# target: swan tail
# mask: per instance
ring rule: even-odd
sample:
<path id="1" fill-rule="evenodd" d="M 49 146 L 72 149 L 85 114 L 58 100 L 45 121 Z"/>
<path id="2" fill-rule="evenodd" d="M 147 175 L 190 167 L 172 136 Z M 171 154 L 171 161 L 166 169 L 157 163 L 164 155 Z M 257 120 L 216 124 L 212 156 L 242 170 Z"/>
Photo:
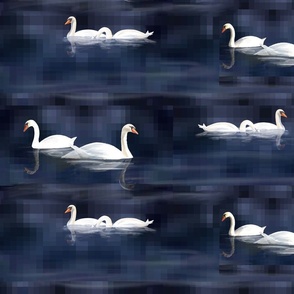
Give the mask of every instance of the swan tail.
<path id="1" fill-rule="evenodd" d="M 261 235 L 265 234 L 264 231 L 266 227 L 267 226 L 262 227 L 261 234 Z"/>
<path id="2" fill-rule="evenodd" d="M 261 39 L 261 45 L 263 46 L 266 39 L 266 36 L 265 38 Z"/>
<path id="3" fill-rule="evenodd" d="M 205 124 L 201 124 L 203 125 L 198 124 L 199 128 L 205 129 L 206 127 L 206 125 Z"/>
<path id="4" fill-rule="evenodd" d="M 152 35 L 153 35 L 154 31 L 150 32 L 147 30 L 146 35 L 148 37 Z"/>
<path id="5" fill-rule="evenodd" d="M 146 220 L 146 224 L 148 227 L 148 225 L 153 223 L 155 221 L 153 220 L 149 221 L 149 219 Z"/>

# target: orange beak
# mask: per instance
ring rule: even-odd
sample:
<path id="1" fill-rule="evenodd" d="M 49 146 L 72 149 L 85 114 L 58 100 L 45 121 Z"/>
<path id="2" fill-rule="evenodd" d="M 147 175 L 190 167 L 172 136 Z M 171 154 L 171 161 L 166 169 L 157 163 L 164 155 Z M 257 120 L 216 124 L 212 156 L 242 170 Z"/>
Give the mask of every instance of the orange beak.
<path id="1" fill-rule="evenodd" d="M 225 216 L 222 216 L 222 221 L 223 221 L 227 218 Z"/>
<path id="2" fill-rule="evenodd" d="M 138 133 L 136 129 L 132 129 L 132 133 L 139 135 L 138 134 Z"/>
<path id="3" fill-rule="evenodd" d="M 64 25 L 70 24 L 71 22 L 71 20 L 67 20 Z"/>
<path id="4" fill-rule="evenodd" d="M 282 115 L 281 116 L 285 117 L 286 119 L 287 117 L 287 116 L 284 112 L 280 114 Z"/>
<path id="5" fill-rule="evenodd" d="M 221 33 L 225 32 L 226 30 L 225 26 L 224 28 L 223 26 Z"/>
<path id="6" fill-rule="evenodd" d="M 70 208 L 66 208 L 68 209 L 63 213 L 67 213 L 72 211 L 71 210 Z"/>
<path id="7" fill-rule="evenodd" d="M 26 123 L 24 126 L 23 132 L 24 132 L 28 129 L 28 125 Z"/>

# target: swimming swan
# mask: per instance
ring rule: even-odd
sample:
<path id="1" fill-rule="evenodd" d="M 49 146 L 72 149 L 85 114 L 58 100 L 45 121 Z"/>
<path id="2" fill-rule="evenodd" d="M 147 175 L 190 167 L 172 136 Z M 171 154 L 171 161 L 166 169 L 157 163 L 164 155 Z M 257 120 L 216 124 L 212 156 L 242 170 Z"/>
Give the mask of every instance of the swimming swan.
<path id="1" fill-rule="evenodd" d="M 263 130 L 285 130 L 285 128 L 281 121 L 281 117 L 283 117 L 287 118 L 287 116 L 283 110 L 281 109 L 277 109 L 275 113 L 275 124 L 266 122 L 262 122 L 256 123 L 254 125 L 255 128 L 260 131 Z"/>
<path id="2" fill-rule="evenodd" d="M 77 137 L 70 138 L 66 136 L 62 135 L 53 135 L 48 137 L 44 139 L 40 142 L 39 141 L 40 132 L 38 124 L 33 120 L 29 120 L 25 123 L 23 131 L 24 133 L 28 128 L 33 127 L 34 131 L 34 136 L 32 144 L 32 148 L 37 149 L 53 149 L 64 148 L 68 148 L 73 146 L 74 142 Z"/>
<path id="3" fill-rule="evenodd" d="M 80 226 L 85 226 L 92 227 L 97 223 L 97 219 L 93 218 L 82 218 L 78 220 L 76 220 L 77 210 L 75 206 L 76 205 L 69 205 L 64 213 L 71 213 L 71 216 L 68 222 L 67 221 L 67 226 L 75 225 Z"/>
<path id="4" fill-rule="evenodd" d="M 285 231 L 278 231 L 269 235 L 263 233 L 262 236 L 264 237 L 255 242 L 255 244 L 266 245 L 280 245 L 293 246 L 294 244 L 294 234 L 293 232 Z"/>
<path id="5" fill-rule="evenodd" d="M 241 226 L 241 227 L 236 230 L 235 229 L 235 219 L 232 213 L 230 212 L 225 212 L 222 217 L 222 221 L 223 221 L 227 218 L 230 218 L 231 222 L 231 223 L 228 235 L 229 234 L 231 236 L 248 236 L 261 235 L 266 227 L 267 226 L 261 227 L 256 225 L 250 224 Z"/>
<path id="6" fill-rule="evenodd" d="M 75 17 L 74 16 L 70 16 L 65 23 L 65 25 L 70 24 L 71 24 L 71 27 L 69 33 L 68 31 L 67 37 L 73 37 L 71 36 L 78 37 L 93 37 L 97 34 L 97 30 L 87 29 L 81 30 L 76 32 L 77 21 Z"/>
<path id="7" fill-rule="evenodd" d="M 266 57 L 266 56 L 285 57 L 294 57 L 294 44 L 285 42 L 280 42 L 282 43 L 277 43 L 270 46 L 262 45 L 263 49 L 260 50 L 254 54 L 254 55 Z"/>
<path id="8" fill-rule="evenodd" d="M 222 29 L 222 33 L 229 29 L 231 34 L 230 39 L 228 46 L 232 48 L 236 48 L 253 47 L 259 47 L 263 45 L 266 38 L 263 38 L 263 39 L 253 36 L 246 36 L 239 39 L 235 42 L 235 30 L 233 26 L 229 23 L 227 23 L 223 25 Z"/>
<path id="9" fill-rule="evenodd" d="M 249 120 L 245 120 L 243 121 L 242 121 L 239 128 L 233 124 L 228 122 L 219 122 L 211 124 L 207 126 L 205 124 L 201 125 L 198 124 L 199 128 L 202 128 L 204 131 L 209 132 L 226 132 L 224 133 L 231 132 L 246 132 L 246 127 L 249 126 L 247 130 L 251 129 L 252 131 L 256 131 L 256 128 L 255 128 L 253 123 Z"/>
<path id="10" fill-rule="evenodd" d="M 69 159 L 101 159 L 116 160 L 130 158 L 134 158 L 130 151 L 128 147 L 127 140 L 127 135 L 129 132 L 139 135 L 134 125 L 130 124 L 126 124 L 122 129 L 121 134 L 121 150 L 112 145 L 106 143 L 96 142 L 85 145 L 79 148 L 75 146 L 71 146 L 74 150 L 63 156 L 62 158 Z"/>
<path id="11" fill-rule="evenodd" d="M 111 218 L 105 215 L 103 215 L 97 220 L 96 221 L 95 227 L 100 227 L 103 222 L 105 222 L 106 229 L 107 228 L 112 228 L 110 227 L 117 228 L 140 228 L 147 227 L 148 225 L 153 223 L 153 220 L 149 221 L 147 218 L 146 222 L 136 218 L 122 218 L 113 223 L 112 222 Z"/>
<path id="12" fill-rule="evenodd" d="M 154 32 L 150 32 L 148 31 L 145 33 L 142 32 L 134 29 L 127 29 L 121 30 L 116 33 L 113 35 L 111 31 L 108 27 L 103 27 L 96 31 L 96 33 L 95 38 L 99 38 L 104 34 L 106 35 L 105 39 L 135 39 L 133 40 L 140 39 L 145 39 L 152 35 L 153 35 Z"/>

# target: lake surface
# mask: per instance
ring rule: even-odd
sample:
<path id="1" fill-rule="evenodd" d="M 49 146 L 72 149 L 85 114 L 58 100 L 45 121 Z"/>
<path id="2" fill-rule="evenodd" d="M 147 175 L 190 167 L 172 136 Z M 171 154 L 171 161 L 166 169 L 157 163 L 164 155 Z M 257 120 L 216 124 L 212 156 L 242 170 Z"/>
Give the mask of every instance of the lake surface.
<path id="1" fill-rule="evenodd" d="M 266 44 L 293 40 L 292 3 L 284 1 L 276 11 L 277 0 L 268 2 L 266 8 L 259 0 L 247 6 L 243 1 L 223 1 L 216 4 L 211 1 L 57 1 L 14 1 L 1 3 L 0 66 L 1 87 L 0 114 L 1 120 L 0 171 L 0 240 L 1 288 L 56 293 L 98 293 L 156 293 L 164 291 L 174 293 L 190 293 L 202 290 L 208 293 L 266 290 L 286 291 L 292 286 L 294 267 L 294 253 L 291 247 L 274 248 L 261 246 L 228 237 L 229 220 L 221 222 L 222 213 L 230 211 L 236 216 L 236 227 L 250 223 L 265 226 L 268 234 L 281 230 L 294 231 L 293 207 L 294 119 L 293 80 L 294 68 L 289 60 L 258 59 L 253 55 L 227 49 L 229 33 L 220 34 L 222 25 L 227 22 L 235 24 L 237 36 L 252 35 L 267 37 Z M 41 139 L 54 134 L 62 134 L 76 138 L 75 145 L 81 146 L 91 142 L 104 142 L 120 147 L 121 127 L 127 123 L 135 124 L 139 135 L 128 134 L 128 144 L 134 158 L 129 162 L 114 163 L 99 161 L 66 161 L 60 153 L 37 151 L 31 148 L 33 128 L 23 132 L 24 122 L 32 118 L 40 125 Z M 78 29 L 108 26 L 114 31 L 126 28 L 155 31 L 147 42 L 95 42 L 88 44 L 69 43 L 65 37 L 69 29 L 64 23 L 71 14 L 77 17 Z M 287 132 L 279 135 L 265 136 L 242 134 L 226 136 L 206 136 L 197 125 L 225 121 L 238 125 L 244 120 L 274 122 L 275 110 L 282 108 L 289 118 L 281 118 Z M 88 231 L 70 230 L 65 226 L 70 216 L 64 212 L 69 204 L 77 206 L 78 218 L 108 216 L 115 220 L 125 217 L 154 220 L 147 230 L 100 230 Z"/>

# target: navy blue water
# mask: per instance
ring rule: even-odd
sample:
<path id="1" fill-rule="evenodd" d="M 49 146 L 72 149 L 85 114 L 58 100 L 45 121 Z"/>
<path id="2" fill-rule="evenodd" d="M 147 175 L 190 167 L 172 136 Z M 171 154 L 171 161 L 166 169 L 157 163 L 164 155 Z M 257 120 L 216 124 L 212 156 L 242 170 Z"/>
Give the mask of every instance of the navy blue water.
<path id="1" fill-rule="evenodd" d="M 181 293 L 203 289 L 205 293 L 243 289 L 286 289 L 292 285 L 294 257 L 290 248 L 271 250 L 228 238 L 229 220 L 221 222 L 222 213 L 230 210 L 236 217 L 237 227 L 249 223 L 267 226 L 266 233 L 282 230 L 294 231 L 293 208 L 294 115 L 292 78 L 294 71 L 290 61 L 261 60 L 238 51 L 232 53 L 227 46 L 229 32 L 219 34 L 223 23 L 230 22 L 235 25 L 237 37 L 251 34 L 267 38 L 266 45 L 293 39 L 292 4 L 284 1 L 276 11 L 277 1 L 264 4 L 227 1 L 216 3 L 205 1 L 145 1 L 43 1 L 37 2 L 8 1 L 1 6 L 0 64 L 1 86 L 1 156 L 0 240 L 1 287 L 61 293 L 85 291 L 98 293 L 154 293 L 165 291 Z M 32 118 L 40 125 L 41 139 L 53 134 L 62 134 L 76 138 L 75 145 L 81 146 L 90 142 L 101 141 L 120 147 L 120 132 L 124 124 L 133 123 L 140 135 L 128 134 L 128 144 L 134 158 L 117 168 L 99 162 L 75 163 L 32 149 L 33 129 L 23 132 L 24 123 Z M 71 14 L 78 19 L 78 29 L 108 26 L 114 31 L 126 28 L 154 31 L 151 42 L 130 43 L 102 42 L 89 45 L 70 44 L 65 38 L 69 28 L 62 25 Z M 203 136 L 198 124 L 226 121 L 239 125 L 242 120 L 274 122 L 274 113 L 281 107 L 289 117 L 282 121 L 287 130 L 283 135 L 261 138 L 245 134 L 225 137 Z M 69 204 L 77 205 L 78 218 L 108 215 L 114 220 L 125 217 L 155 220 L 148 230 L 110 232 L 106 230 L 87 234 L 68 230 L 65 226 L 69 217 L 64 212 Z"/>

